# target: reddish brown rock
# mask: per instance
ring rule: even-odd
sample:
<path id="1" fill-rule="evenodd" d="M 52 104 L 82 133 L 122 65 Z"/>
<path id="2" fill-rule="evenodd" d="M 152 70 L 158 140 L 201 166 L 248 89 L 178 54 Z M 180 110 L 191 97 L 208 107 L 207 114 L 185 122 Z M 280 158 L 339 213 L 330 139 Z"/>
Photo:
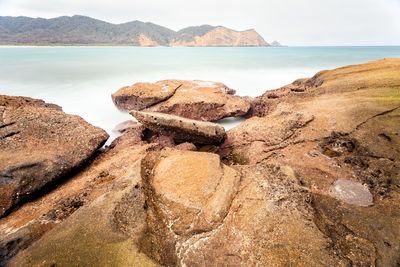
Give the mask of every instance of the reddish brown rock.
<path id="1" fill-rule="evenodd" d="M 78 116 L 69 115 L 62 112 L 58 106 L 44 103 L 43 101 L 28 98 L 0 96 L 0 217 L 22 201 L 26 200 L 37 191 L 67 174 L 72 169 L 81 165 L 100 147 L 104 144 L 108 137 L 107 133 L 101 129 L 90 125 Z"/>
<path id="2" fill-rule="evenodd" d="M 112 95 L 112 99 L 114 103 L 119 109 L 124 110 L 140 110 L 156 104 L 167 99 L 172 96 L 180 85 L 180 81 L 170 80 L 166 80 L 164 81 L 160 81 L 156 83 L 137 83 L 131 86 L 126 86 L 122 88 Z"/>
<path id="3" fill-rule="evenodd" d="M 126 129 L 124 131 L 122 135 L 113 140 L 109 147 L 112 148 L 116 146 L 117 145 L 123 146 L 124 145 L 130 145 L 143 144 L 143 141 L 145 141 L 145 132 L 146 128 L 142 124 L 136 123 L 134 124 L 136 125 L 132 125 Z"/>
<path id="4" fill-rule="evenodd" d="M 117 107 L 124 110 L 144 110 L 172 114 L 186 118 L 204 121 L 213 121 L 228 117 L 243 116 L 248 112 L 250 105 L 246 100 L 238 96 L 234 96 L 235 91 L 227 87 L 222 83 L 199 81 L 165 80 L 153 84 L 149 83 L 139 83 L 135 84 L 130 87 L 125 87 L 113 94 L 113 100 Z"/>

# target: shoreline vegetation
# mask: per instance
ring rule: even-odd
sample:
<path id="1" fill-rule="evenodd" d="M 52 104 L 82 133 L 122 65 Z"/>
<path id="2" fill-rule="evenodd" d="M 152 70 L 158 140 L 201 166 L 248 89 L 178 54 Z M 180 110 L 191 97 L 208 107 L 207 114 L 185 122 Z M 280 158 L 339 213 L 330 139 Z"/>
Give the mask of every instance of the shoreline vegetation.
<path id="1" fill-rule="evenodd" d="M 400 173 L 400 58 L 390 58 L 318 72 L 310 78 L 302 78 L 278 89 L 268 91 L 257 97 L 241 97 L 223 83 L 194 80 L 163 80 L 153 83 L 138 83 L 120 88 L 111 96 L 116 108 L 129 113 L 140 122 L 130 120 L 116 126 L 121 135 L 105 148 L 101 148 L 109 137 L 105 131 L 88 123 L 78 116 L 65 114 L 60 106 L 37 99 L 0 95 L 0 266 L 265 266 L 398 266 L 400 262 Z M 242 117 L 246 120 L 236 127 L 227 131 L 213 121 L 232 116 Z"/>

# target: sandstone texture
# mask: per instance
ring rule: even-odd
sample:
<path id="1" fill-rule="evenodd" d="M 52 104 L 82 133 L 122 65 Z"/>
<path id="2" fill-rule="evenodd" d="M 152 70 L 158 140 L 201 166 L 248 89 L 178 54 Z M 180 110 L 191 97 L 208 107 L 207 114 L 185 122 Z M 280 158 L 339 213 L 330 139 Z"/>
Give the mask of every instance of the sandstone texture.
<path id="1" fill-rule="evenodd" d="M 313 212 L 310 192 L 299 185 L 291 168 L 264 164 L 248 166 L 229 167 L 221 163 L 217 155 L 203 152 L 187 152 L 160 158 L 145 158 L 142 164 L 142 170 L 149 209 L 147 223 L 149 228 L 141 245 L 145 252 L 165 266 L 277 266 L 300 265 L 317 266 L 343 263 L 343 259 L 337 256 L 329 244 L 330 240 L 323 235 L 313 221 Z"/>
<path id="2" fill-rule="evenodd" d="M 215 123 L 192 120 L 172 115 L 155 112 L 151 112 L 131 111 L 131 114 L 140 122 L 147 127 L 155 131 L 165 131 L 163 135 L 172 136 L 174 140 L 184 142 L 189 141 L 198 144 L 220 144 L 225 136 L 225 131 L 223 127 Z"/>
<path id="3" fill-rule="evenodd" d="M 201 81 L 165 80 L 154 83 L 137 83 L 131 86 L 123 87 L 111 96 L 117 108 L 127 111 L 134 110 L 140 110 L 158 112 L 172 114 L 191 119 L 206 121 L 213 121 L 228 117 L 243 116 L 250 110 L 250 104 L 245 99 L 234 95 L 235 91 L 221 83 Z"/>
<path id="4" fill-rule="evenodd" d="M 138 111 L 131 111 L 141 123 L 125 125 L 123 134 L 89 164 L 75 173 L 70 174 L 65 182 L 29 202 L 0 219 L 0 265 L 17 266 L 324 266 L 400 266 L 400 59 L 386 59 L 322 72 L 309 79 L 301 79 L 288 86 L 269 92 L 251 101 L 251 118 L 227 132 L 222 144 L 201 144 L 184 142 L 176 138 L 180 127 L 170 127 L 172 123 L 191 122 L 173 115 Z M 190 127 L 210 123 L 194 121 Z M 43 107 L 44 102 L 34 102 L 30 105 Z M 61 112 L 55 107 L 44 107 Z"/>
<path id="5" fill-rule="evenodd" d="M 123 176 L 117 177 L 110 192 L 103 194 L 89 204 L 80 208 L 63 223 L 55 227 L 38 241 L 15 257 L 9 262 L 8 266 L 159 266 L 145 254 L 139 252 L 132 237 L 138 236 L 145 228 L 144 196 L 140 188 L 141 179 L 140 174 L 140 165 L 134 163 Z"/>
<path id="6" fill-rule="evenodd" d="M 310 79 L 297 80 L 292 84 L 276 90 L 267 92 L 252 103 L 253 117 L 228 132 L 226 140 L 218 152 L 226 163 L 244 165 L 264 162 L 288 165 L 294 170 L 301 184 L 312 192 L 315 215 L 314 219 L 322 232 L 331 239 L 339 254 L 355 265 L 397 266 L 400 262 L 400 226 L 395 222 L 400 220 L 400 126 L 399 122 L 400 110 L 400 59 L 386 59 L 378 61 L 320 72 Z M 339 184 L 341 193 L 338 192 Z"/>
<path id="7" fill-rule="evenodd" d="M 28 98 L 0 96 L 0 217 L 12 208 L 33 195 L 47 185 L 61 178 L 76 167 L 82 165 L 107 140 L 108 136 L 106 132 L 87 123 L 79 117 L 66 114 L 57 105 L 47 104 L 42 101 Z"/>
<path id="8" fill-rule="evenodd" d="M 15 266 L 42 266 L 40 262 L 45 261 L 50 265 L 55 264 L 59 266 L 118 265 L 135 266 L 141 262 L 134 258 L 141 257 L 137 248 L 131 245 L 129 240 L 133 235 L 126 233 L 130 228 L 119 223 L 105 225 L 106 220 L 114 221 L 114 213 L 106 211 L 123 205 L 119 202 L 134 201 L 132 209 L 125 205 L 126 209 L 118 212 L 119 220 L 127 223 L 131 220 L 138 223 L 139 217 L 126 217 L 143 210 L 143 203 L 129 197 L 133 191 L 140 193 L 140 169 L 138 161 L 151 151 L 158 151 L 164 146 L 153 134 L 141 124 L 136 123 L 125 130 L 123 135 L 114 140 L 106 152 L 99 154 L 91 163 L 75 173 L 71 173 L 62 184 L 29 202 L 23 204 L 19 209 L 0 219 L 0 266 L 2 266 L 21 251 L 27 248 L 36 241 L 45 242 L 40 238 L 54 228 L 59 229 L 48 234 L 58 236 L 59 240 L 53 239 L 47 248 L 52 247 L 51 253 L 40 249 L 36 253 L 30 252 L 17 257 Z M 65 230 L 62 223 L 82 207 L 90 205 L 83 213 L 78 213 L 79 218 L 73 219 L 76 227 L 71 225 Z M 183 143 L 176 146 L 172 142 L 177 151 L 196 150 L 196 146 L 190 143 Z M 110 235 L 99 235 L 100 231 L 110 232 Z M 110 255 L 119 252 L 119 256 L 109 259 Z M 70 239 L 66 238 L 65 231 L 73 235 Z M 84 257 L 85 253 L 93 254 L 92 258 Z M 148 266 L 149 261 L 143 260 L 143 266 Z M 100 239 L 92 239 L 98 235 L 103 237 Z M 77 243 L 77 234 L 81 243 Z M 141 209 L 137 209 L 137 205 L 141 205 Z M 96 200 L 96 204 L 89 204 Z M 76 258 L 77 253 L 82 256 Z M 114 240 L 119 240 L 116 245 Z M 78 252 L 82 249 L 82 253 Z M 42 256 L 39 252 L 43 252 Z"/>

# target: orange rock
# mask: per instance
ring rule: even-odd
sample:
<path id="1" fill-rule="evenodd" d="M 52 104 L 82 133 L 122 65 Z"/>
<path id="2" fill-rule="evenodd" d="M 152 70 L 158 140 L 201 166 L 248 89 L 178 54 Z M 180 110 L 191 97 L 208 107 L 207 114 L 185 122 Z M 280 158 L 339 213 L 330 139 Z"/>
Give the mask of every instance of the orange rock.
<path id="1" fill-rule="evenodd" d="M 310 193 L 301 189 L 292 170 L 288 167 L 281 166 L 257 165 L 231 168 L 221 163 L 217 155 L 203 152 L 182 152 L 169 154 L 166 158 L 153 159 L 154 167 L 145 160 L 142 173 L 149 202 L 148 224 L 150 228 L 144 239 L 143 246 L 148 249 L 145 242 L 151 242 L 152 246 L 147 253 L 164 265 L 193 266 L 253 266 L 266 263 L 276 266 L 281 266 L 306 264 L 310 266 L 336 264 L 341 262 L 329 245 L 329 241 L 312 221 L 313 216 L 310 200 Z"/>

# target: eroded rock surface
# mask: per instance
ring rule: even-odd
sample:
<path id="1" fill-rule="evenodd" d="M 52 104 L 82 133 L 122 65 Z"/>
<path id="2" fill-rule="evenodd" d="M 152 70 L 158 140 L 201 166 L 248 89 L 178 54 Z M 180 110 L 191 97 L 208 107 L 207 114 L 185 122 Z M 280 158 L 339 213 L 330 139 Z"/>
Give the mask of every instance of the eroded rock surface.
<path id="1" fill-rule="evenodd" d="M 155 262 L 139 251 L 135 244 L 135 240 L 145 228 L 145 221 L 144 196 L 141 187 L 140 164 L 133 164 L 124 176 L 118 178 L 111 191 L 102 195 L 88 205 L 82 207 L 73 214 L 63 223 L 55 227 L 41 239 L 26 250 L 21 252 L 9 262 L 8 266 L 158 266 Z"/>
<path id="2" fill-rule="evenodd" d="M 267 265 L 282 266 L 303 264 L 315 266 L 346 263 L 345 259 L 340 258 L 330 246 L 330 240 L 324 236 L 313 222 L 313 211 L 310 192 L 299 185 L 294 173 L 289 167 L 263 164 L 231 168 L 223 164 L 215 154 L 200 152 L 185 152 L 165 157 L 145 159 L 142 168 L 142 175 L 144 179 L 149 210 L 148 215 L 148 230 L 141 244 L 143 250 L 162 264 L 168 266 L 246 266 Z"/>
<path id="3" fill-rule="evenodd" d="M 124 253 L 131 253 L 128 239 L 129 235 L 108 228 L 114 225 L 105 225 L 106 220 L 112 220 L 112 214 L 109 210 L 121 204 L 122 200 L 128 201 L 128 196 L 134 191 L 140 195 L 140 190 L 134 187 L 140 185 L 140 176 L 134 164 L 150 151 L 160 149 L 158 144 L 150 144 L 141 140 L 141 131 L 128 131 L 114 142 L 112 148 L 96 157 L 94 161 L 82 171 L 69 177 L 65 182 L 46 194 L 32 201 L 26 203 L 17 210 L 0 220 L 0 265 L 3 265 L 19 252 L 29 247 L 33 243 L 40 239 L 39 247 L 47 247 L 31 251 L 17 257 L 18 266 L 40 266 L 40 260 L 47 260 L 50 266 L 54 263 L 60 266 L 87 265 L 96 265 L 96 261 L 103 263 L 127 264 L 135 262 L 132 255 L 124 256 Z M 69 223 L 66 229 L 62 226 L 64 221 L 82 207 L 90 206 L 84 212 L 78 213 L 79 218 L 74 219 L 75 226 Z M 51 244 L 46 244 L 46 238 L 42 241 L 41 237 L 57 226 L 61 227 L 51 233 Z M 118 219 L 123 221 L 124 215 L 131 216 L 133 212 L 139 212 L 143 209 L 128 211 L 128 207 Z M 116 259 L 106 259 L 118 249 L 122 248 Z M 110 234 L 97 239 L 93 239 L 101 230 Z M 94 254 L 92 258 L 83 257 L 84 253 Z M 71 237 L 66 237 L 66 232 L 73 233 Z M 122 240 L 119 244 L 114 244 L 114 240 Z M 79 240 L 81 245 L 75 248 L 74 246 Z M 83 256 L 78 258 L 74 257 L 76 253 Z M 143 205 L 135 201 L 132 205 Z M 53 246 L 51 252 L 46 249 Z M 121 258 L 127 256 L 126 262 Z M 101 227 L 97 220 L 102 221 Z M 135 197 L 129 200 L 136 201 Z M 95 204 L 89 204 L 96 200 Z M 88 247 L 84 247 L 85 243 Z"/>
<path id="4" fill-rule="evenodd" d="M 400 262 L 400 244 L 399 240 L 400 228 L 394 221 L 400 220 L 400 126 L 399 122 L 400 110 L 400 59 L 388 59 L 368 63 L 344 67 L 328 71 L 322 71 L 310 79 L 301 79 L 283 88 L 267 92 L 253 102 L 253 117 L 228 132 L 226 140 L 218 152 L 226 163 L 244 165 L 264 162 L 290 166 L 295 172 L 301 184 L 312 192 L 313 202 L 318 228 L 328 237 L 339 254 L 354 265 L 397 266 Z M 336 188 L 338 179 L 348 181 L 341 186 L 342 194 L 333 193 L 331 188 Z"/>
<path id="5" fill-rule="evenodd" d="M 150 106 L 154 105 L 171 97 L 175 92 L 181 85 L 180 81 L 170 80 L 161 81 L 154 83 L 137 83 L 131 86 L 127 86 L 123 87 L 113 94 L 112 97 L 114 103 L 119 109 L 126 110 L 141 110 Z"/>
<path id="6" fill-rule="evenodd" d="M 186 118 L 204 121 L 213 121 L 228 117 L 243 116 L 249 111 L 250 105 L 245 99 L 238 96 L 234 96 L 235 91 L 221 83 L 201 81 L 165 80 L 154 83 L 137 83 L 131 86 L 122 88 L 111 96 L 116 106 L 120 109 L 128 111 L 133 110 L 142 110 L 172 114 Z"/>
<path id="7" fill-rule="evenodd" d="M 184 142 L 189 141 L 198 144 L 220 144 L 225 136 L 225 129 L 221 126 L 215 123 L 199 121 L 183 118 L 178 116 L 154 112 L 131 111 L 130 114 L 136 118 L 140 122 L 147 127 L 155 131 L 162 132 L 165 137 L 171 136 L 174 140 Z"/>
<path id="8" fill-rule="evenodd" d="M 86 122 L 81 117 L 65 114 L 57 105 L 47 104 L 40 100 L 20 97 L 0 96 L 0 217 L 12 208 L 28 198 L 40 189 L 62 177 L 74 168 L 83 164 L 108 138 L 108 134 L 103 130 L 93 126 Z"/>
<path id="9" fill-rule="evenodd" d="M 74 178 L 27 209 L 29 202 L 0 221 L 0 229 L 10 241 L 7 245 L 22 244 L 17 255 L 9 262 L 15 266 L 34 265 L 126 265 L 145 266 L 157 263 L 166 266 L 398 266 L 400 262 L 400 131 L 398 122 L 400 117 L 400 59 L 389 59 L 320 72 L 311 79 L 301 79 L 286 87 L 267 93 L 252 102 L 253 117 L 228 132 L 223 145 L 196 145 L 176 142 L 173 131 L 159 130 L 158 116 L 148 115 L 149 124 L 145 126 L 138 124 L 131 127 L 88 167 Z M 42 226 L 24 218 L 34 218 L 40 213 L 56 215 L 61 223 L 46 224 L 41 230 L 33 231 L 28 225 Z M 62 193 L 68 193 L 70 201 L 61 198 L 66 205 L 65 212 L 49 212 L 49 207 L 43 208 L 44 203 L 51 203 Z M 81 206 L 69 218 L 63 219 L 70 206 Z M 25 242 L 20 242 L 31 233 L 42 234 Z M 72 190 L 71 183 L 78 183 L 80 189 Z M 59 204 L 52 206 L 64 211 Z"/>

